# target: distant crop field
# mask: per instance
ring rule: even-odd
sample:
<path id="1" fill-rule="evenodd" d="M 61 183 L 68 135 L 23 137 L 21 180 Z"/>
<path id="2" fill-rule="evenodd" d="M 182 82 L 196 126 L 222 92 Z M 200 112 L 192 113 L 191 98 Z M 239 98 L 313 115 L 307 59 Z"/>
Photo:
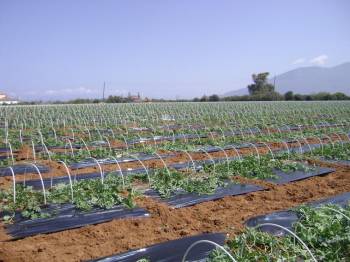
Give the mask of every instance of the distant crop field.
<path id="1" fill-rule="evenodd" d="M 0 260 L 57 261 L 68 260 L 79 261 L 115 256 L 113 261 L 123 261 L 122 256 L 129 256 L 130 261 L 195 261 L 201 259 L 213 261 L 346 261 L 350 256 L 350 211 L 348 203 L 350 199 L 350 101 L 286 102 L 150 103 L 14 106 L 0 106 L 1 129 L 0 162 Z M 170 247 L 178 251 L 171 255 L 166 251 Z M 137 253 L 128 252 L 139 248 Z M 225 233 L 220 235 L 208 233 Z"/>

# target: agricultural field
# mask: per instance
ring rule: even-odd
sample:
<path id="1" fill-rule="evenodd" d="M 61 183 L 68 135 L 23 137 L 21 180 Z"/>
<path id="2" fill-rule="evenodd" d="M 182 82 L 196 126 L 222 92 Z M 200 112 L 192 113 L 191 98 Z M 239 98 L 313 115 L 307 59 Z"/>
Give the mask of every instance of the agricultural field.
<path id="1" fill-rule="evenodd" d="M 350 101 L 324 101 L 320 102 L 254 102 L 113 104 L 13 106 L 0 106 L 1 129 L 0 136 L 0 261 L 259 261 L 350 261 Z"/>

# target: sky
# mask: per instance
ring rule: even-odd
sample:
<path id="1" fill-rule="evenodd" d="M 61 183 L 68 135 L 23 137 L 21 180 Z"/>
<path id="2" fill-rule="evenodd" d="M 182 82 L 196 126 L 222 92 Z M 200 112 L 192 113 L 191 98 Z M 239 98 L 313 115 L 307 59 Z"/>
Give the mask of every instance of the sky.
<path id="1" fill-rule="evenodd" d="M 332 66 L 350 61 L 350 0 L 265 0 L 97 0 L 41 0 L 0 0 L 0 90 L 22 100 L 44 100 L 67 99 L 82 97 L 101 97 L 103 84 L 106 83 L 106 95 L 125 95 L 129 92 L 155 98 L 187 98 L 204 95 L 219 94 L 246 87 L 251 81 L 251 74 L 268 71 L 273 76 L 301 66 Z"/>

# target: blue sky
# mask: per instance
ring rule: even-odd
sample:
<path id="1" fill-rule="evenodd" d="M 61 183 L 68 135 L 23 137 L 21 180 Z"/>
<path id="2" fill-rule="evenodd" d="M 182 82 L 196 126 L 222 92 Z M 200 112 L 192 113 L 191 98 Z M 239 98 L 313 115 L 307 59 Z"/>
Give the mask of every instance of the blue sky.
<path id="1" fill-rule="evenodd" d="M 300 66 L 333 66 L 350 60 L 350 0 L 287 0 L 283 1 L 193 0 L 75 0 L 43 1 L 31 0 L 0 0 L 0 90 L 23 99 L 63 99 L 75 97 L 101 97 L 102 84 L 106 80 L 107 89 L 106 93 L 115 95 L 140 92 L 143 96 L 173 98 L 178 97 L 183 98 L 215 93 L 221 94 L 231 90 L 243 88 L 250 82 L 251 74 L 255 72 L 268 71 L 272 74 L 278 74 Z"/>

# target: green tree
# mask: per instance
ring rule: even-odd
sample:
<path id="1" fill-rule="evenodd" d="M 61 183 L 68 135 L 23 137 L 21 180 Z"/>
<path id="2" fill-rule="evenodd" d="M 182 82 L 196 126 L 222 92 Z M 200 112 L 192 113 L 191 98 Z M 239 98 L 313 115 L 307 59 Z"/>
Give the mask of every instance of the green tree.
<path id="1" fill-rule="evenodd" d="M 317 93 L 313 95 L 312 94 L 313 100 L 332 100 L 332 95 L 330 93 L 326 92 L 321 92 Z"/>
<path id="2" fill-rule="evenodd" d="M 201 100 L 197 97 L 196 96 L 193 100 L 193 102 L 199 102 Z"/>
<path id="3" fill-rule="evenodd" d="M 106 102 L 109 103 L 123 103 L 124 101 L 123 97 L 119 96 L 114 96 L 110 95 L 107 99 Z"/>
<path id="4" fill-rule="evenodd" d="M 304 99 L 303 95 L 299 94 L 294 94 L 294 100 L 299 101 L 305 100 Z"/>
<path id="5" fill-rule="evenodd" d="M 214 95 L 209 96 L 208 100 L 213 102 L 214 101 L 220 101 L 220 99 L 218 95 L 216 94 L 212 94 Z"/>
<path id="6" fill-rule="evenodd" d="M 200 102 L 204 102 L 208 101 L 208 97 L 205 95 L 204 95 L 200 98 Z"/>
<path id="7" fill-rule="evenodd" d="M 294 96 L 293 92 L 291 91 L 289 91 L 284 94 L 284 99 L 287 101 L 293 100 Z"/>
<path id="8" fill-rule="evenodd" d="M 339 92 L 337 92 L 332 95 L 333 100 L 345 100 L 349 99 L 349 97 L 343 93 Z"/>
<path id="9" fill-rule="evenodd" d="M 271 91 L 273 92 L 267 92 L 261 93 L 251 96 L 250 97 L 251 100 L 256 101 L 275 101 L 282 100 L 285 98 L 277 92 Z"/>
<path id="10" fill-rule="evenodd" d="M 258 95 L 263 94 L 270 93 L 275 91 L 275 87 L 267 82 L 269 73 L 267 72 L 263 72 L 265 73 L 253 74 L 252 77 L 254 84 L 248 85 L 248 90 L 250 95 Z"/>
<path id="11" fill-rule="evenodd" d="M 312 101 L 313 99 L 311 95 L 306 95 L 305 98 L 306 101 Z"/>

